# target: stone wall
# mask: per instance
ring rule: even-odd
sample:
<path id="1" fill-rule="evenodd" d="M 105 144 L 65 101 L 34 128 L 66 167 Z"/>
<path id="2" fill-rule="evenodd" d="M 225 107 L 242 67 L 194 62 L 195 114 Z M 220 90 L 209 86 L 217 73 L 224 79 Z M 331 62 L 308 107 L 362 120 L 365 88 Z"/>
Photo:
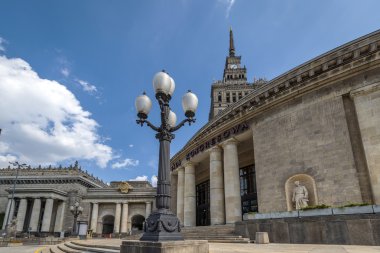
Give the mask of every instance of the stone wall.
<path id="1" fill-rule="evenodd" d="M 342 97 L 354 90 L 369 86 L 379 81 L 379 69 L 369 71 L 348 79 L 333 82 L 329 85 L 299 97 L 296 97 L 280 106 L 275 107 L 261 116 L 254 119 L 252 125 L 258 192 L 259 212 L 282 211 L 287 211 L 285 191 L 285 183 L 288 178 L 298 174 L 308 174 L 315 180 L 319 203 L 337 206 L 349 203 L 363 203 L 362 194 L 363 187 L 360 187 L 357 167 L 355 162 L 349 130 L 347 124 L 347 117 Z M 380 182 L 380 175 L 379 171 L 380 157 L 378 153 L 380 140 L 380 99 L 378 93 L 373 93 L 368 97 L 354 97 L 358 112 L 358 117 L 369 167 L 372 173 L 372 181 Z M 380 183 L 376 191 L 380 193 Z"/>
<path id="2" fill-rule="evenodd" d="M 366 157 L 369 173 L 371 180 L 373 198 L 375 204 L 380 204 L 380 133 L 380 82 L 366 86 L 362 89 L 352 92 L 352 94 L 356 108 L 360 130 Z"/>
<path id="3" fill-rule="evenodd" d="M 331 205 L 339 205 L 348 201 L 360 203 L 362 202 L 359 186 L 353 159 L 342 99 L 341 97 L 329 97 L 319 101 L 307 101 L 307 98 L 299 98 L 289 103 L 271 115 L 267 115 L 255 124 L 253 137 L 254 141 L 259 208 L 259 212 L 280 211 L 287 211 L 285 191 L 285 183 L 287 179 L 297 174 L 308 174 L 315 179 L 319 202 Z M 271 201 L 266 201 L 269 197 Z"/>
<path id="4" fill-rule="evenodd" d="M 346 215 L 320 216 L 296 218 L 272 219 L 254 220 L 239 222 L 236 223 L 235 228 L 236 233 L 254 240 L 256 232 L 268 232 L 270 243 L 286 243 L 309 244 L 343 244 L 366 245 L 380 245 L 380 214 L 357 214 L 355 215 Z"/>

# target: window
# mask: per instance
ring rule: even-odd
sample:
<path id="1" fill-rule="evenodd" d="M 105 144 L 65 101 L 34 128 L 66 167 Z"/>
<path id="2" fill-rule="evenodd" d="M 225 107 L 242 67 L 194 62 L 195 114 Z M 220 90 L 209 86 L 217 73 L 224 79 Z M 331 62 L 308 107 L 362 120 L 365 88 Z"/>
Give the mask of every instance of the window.
<path id="1" fill-rule="evenodd" d="M 221 102 L 222 100 L 222 96 L 221 92 L 218 92 L 218 102 Z"/>
<path id="2" fill-rule="evenodd" d="M 242 91 L 241 93 L 240 91 L 238 96 L 239 100 L 242 98 Z"/>
<path id="3" fill-rule="evenodd" d="M 244 167 L 240 169 L 240 192 L 241 196 L 242 214 L 250 212 L 258 212 L 257 193 L 256 181 L 255 170 L 255 166 L 253 165 L 249 165 L 251 166 Z"/>
<path id="4" fill-rule="evenodd" d="M 227 92 L 226 97 L 226 102 L 229 103 L 230 103 L 230 94 L 231 93 Z"/>
<path id="5" fill-rule="evenodd" d="M 236 102 L 236 93 L 233 93 L 232 96 L 232 102 Z"/>

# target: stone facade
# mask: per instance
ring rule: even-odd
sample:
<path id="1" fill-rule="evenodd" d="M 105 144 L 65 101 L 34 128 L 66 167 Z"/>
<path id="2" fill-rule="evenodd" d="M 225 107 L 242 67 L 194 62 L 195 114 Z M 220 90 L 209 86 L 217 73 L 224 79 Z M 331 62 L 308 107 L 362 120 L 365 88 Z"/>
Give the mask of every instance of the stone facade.
<path id="1" fill-rule="evenodd" d="M 263 213 L 295 210 L 291 195 L 295 180 L 301 181 L 308 191 L 309 205 L 325 204 L 332 206 L 339 206 L 351 203 L 380 204 L 380 31 L 376 31 L 339 47 L 309 61 L 265 83 L 258 89 L 254 89 L 244 97 L 229 105 L 219 112 L 211 115 L 209 122 L 202 127 L 171 160 L 172 177 L 177 177 L 177 196 L 175 205 L 178 215 L 185 213 L 184 225 L 194 226 L 194 214 L 197 225 L 203 225 L 238 222 L 244 213 L 255 212 Z M 184 204 L 188 193 L 183 194 L 182 177 L 184 177 L 185 189 L 196 189 L 195 204 Z M 240 58 L 236 58 L 230 47 L 230 55 L 227 59 L 224 75 L 229 72 L 230 60 L 240 64 Z M 211 112 L 215 112 L 215 100 L 218 95 L 213 84 L 212 92 Z M 189 180 L 190 173 L 183 172 L 189 164 L 193 165 L 191 177 L 196 180 Z M 239 65 L 232 68 L 237 71 Z M 186 185 L 189 181 L 194 185 Z"/>
<path id="2" fill-rule="evenodd" d="M 147 181 L 129 181 L 128 183 L 131 187 L 128 192 L 119 190 L 119 185 L 123 182 L 113 182 L 109 185 L 84 171 L 77 165 L 66 168 L 30 168 L 20 169 L 14 193 L 15 202 L 11 203 L 13 183 L 15 179 L 17 170 L 12 168 L 0 169 L 0 213 L 4 213 L 5 217 L 2 226 L 4 230 L 6 226 L 6 222 L 10 223 L 12 219 L 17 218 L 17 233 L 27 232 L 30 228 L 31 233 L 38 236 L 52 234 L 59 235 L 59 232 L 72 233 L 74 218 L 69 208 L 78 201 L 84 212 L 78 217 L 78 221 L 86 221 L 90 230 L 96 235 L 121 234 L 127 234 L 134 230 L 141 230 L 143 221 L 155 207 L 154 202 L 156 191 Z"/>

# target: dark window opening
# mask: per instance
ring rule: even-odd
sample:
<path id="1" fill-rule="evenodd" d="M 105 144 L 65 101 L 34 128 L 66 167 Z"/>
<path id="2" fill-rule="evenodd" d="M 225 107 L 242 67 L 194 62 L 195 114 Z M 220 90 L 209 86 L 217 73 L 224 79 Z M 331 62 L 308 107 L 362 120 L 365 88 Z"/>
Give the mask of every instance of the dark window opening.
<path id="1" fill-rule="evenodd" d="M 202 183 L 201 183 L 196 186 L 196 225 L 199 226 L 205 226 L 210 225 L 210 190 L 209 192 L 210 187 L 209 180 L 206 181 Z"/>
<path id="2" fill-rule="evenodd" d="M 240 169 L 240 190 L 241 198 L 242 214 L 248 213 L 251 212 L 258 212 L 257 193 L 256 179 L 255 170 L 255 165 L 251 165 Z"/>

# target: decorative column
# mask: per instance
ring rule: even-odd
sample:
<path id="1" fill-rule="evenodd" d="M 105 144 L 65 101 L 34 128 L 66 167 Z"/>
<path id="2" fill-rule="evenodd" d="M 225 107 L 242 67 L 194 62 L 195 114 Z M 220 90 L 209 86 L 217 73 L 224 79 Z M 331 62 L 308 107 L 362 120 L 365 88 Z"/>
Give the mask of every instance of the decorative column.
<path id="1" fill-rule="evenodd" d="M 184 168 L 182 167 L 181 166 L 178 170 L 178 175 L 177 194 L 177 216 L 182 223 L 182 227 L 184 224 L 184 191 L 185 179 Z"/>
<path id="2" fill-rule="evenodd" d="M 120 227 L 121 211 L 121 203 L 116 203 L 115 215 L 114 224 L 114 231 L 115 233 L 119 233 L 120 231 Z"/>
<path id="3" fill-rule="evenodd" d="M 91 224 L 90 228 L 92 229 L 93 233 L 96 233 L 97 232 L 97 228 L 98 212 L 98 203 L 94 202 L 96 203 L 93 203 L 92 213 L 91 218 Z"/>
<path id="4" fill-rule="evenodd" d="M 13 199 L 11 203 L 10 211 L 8 220 L 8 224 L 10 224 L 14 218 L 15 208 L 15 200 Z"/>
<path id="5" fill-rule="evenodd" d="M 210 149 L 210 207 L 211 225 L 225 224 L 225 205 L 224 182 L 223 177 L 222 150 L 220 147 L 216 146 Z"/>
<path id="6" fill-rule="evenodd" d="M 233 139 L 229 139 L 223 144 L 224 154 L 224 177 L 226 180 L 224 181 L 225 195 L 226 224 L 234 223 L 237 221 L 241 221 L 242 217 L 241 204 L 240 188 L 239 167 L 238 160 L 237 141 Z"/>
<path id="7" fill-rule="evenodd" d="M 33 202 L 32 212 L 30 222 L 29 227 L 31 227 L 31 232 L 37 232 L 40 215 L 41 205 L 41 199 L 39 198 L 35 198 Z"/>
<path id="8" fill-rule="evenodd" d="M 57 213 L 56 216 L 55 224 L 54 228 L 54 232 L 61 232 L 63 227 L 64 214 L 66 207 L 66 203 L 64 201 L 60 201 L 62 202 L 59 202 L 56 213 Z"/>
<path id="9" fill-rule="evenodd" d="M 184 198 L 184 226 L 196 226 L 196 199 L 195 178 L 195 168 L 193 163 L 189 162 L 185 165 L 185 177 Z"/>
<path id="10" fill-rule="evenodd" d="M 150 214 L 152 209 L 150 200 L 149 202 L 146 202 L 146 217 L 149 217 Z"/>
<path id="11" fill-rule="evenodd" d="M 8 199 L 7 207 L 6 210 L 2 226 L 3 231 L 5 229 L 8 216 L 10 207 L 11 205 L 12 199 Z"/>
<path id="12" fill-rule="evenodd" d="M 16 231 L 18 232 L 22 232 L 23 230 L 26 213 L 27 205 L 27 200 L 26 198 L 22 198 L 21 200 L 20 198 L 20 202 L 17 214 L 17 220 Z"/>
<path id="13" fill-rule="evenodd" d="M 126 203 L 123 203 L 122 210 L 121 229 L 121 233 L 127 233 L 128 231 L 128 202 L 124 202 Z"/>
<path id="14" fill-rule="evenodd" d="M 50 232 L 50 227 L 52 215 L 52 213 L 54 201 L 52 198 L 47 198 L 46 201 L 44 211 L 43 219 L 42 221 L 41 232 Z"/>

